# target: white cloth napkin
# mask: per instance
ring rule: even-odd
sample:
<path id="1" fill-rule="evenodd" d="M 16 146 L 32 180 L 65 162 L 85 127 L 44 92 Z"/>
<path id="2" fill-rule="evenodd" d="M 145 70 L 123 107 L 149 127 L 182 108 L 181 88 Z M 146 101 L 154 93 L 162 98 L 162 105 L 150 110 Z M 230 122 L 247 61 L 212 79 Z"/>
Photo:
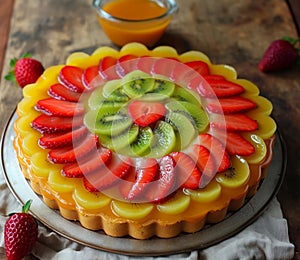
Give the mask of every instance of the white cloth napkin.
<path id="1" fill-rule="evenodd" d="M 289 240 L 287 222 L 283 217 L 279 202 L 275 198 L 270 204 L 267 209 L 258 220 L 235 236 L 209 248 L 202 250 L 174 255 L 158 257 L 137 257 L 120 255 L 106 252 L 90 248 L 64 238 L 42 225 L 39 225 L 39 236 L 31 255 L 27 256 L 26 260 L 36 259 L 47 260 L 75 260 L 79 259 L 92 260 L 118 260 L 139 259 L 152 260 L 183 259 L 191 260 L 204 259 L 208 260 L 213 259 L 246 259 L 292 259 L 294 255 L 294 246 Z M 4 236 L 3 232 L 6 219 L 5 215 L 14 212 L 20 211 L 21 207 L 7 187 L 2 173 L 0 173 L 0 199 L 1 203 L 0 210 L 0 259 L 5 259 Z"/>

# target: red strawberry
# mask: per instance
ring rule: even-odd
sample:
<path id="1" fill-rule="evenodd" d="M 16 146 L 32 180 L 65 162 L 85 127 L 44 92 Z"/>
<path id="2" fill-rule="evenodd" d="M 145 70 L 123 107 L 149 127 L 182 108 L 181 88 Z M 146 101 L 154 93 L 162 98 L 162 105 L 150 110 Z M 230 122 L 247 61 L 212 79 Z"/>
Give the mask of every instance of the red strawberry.
<path id="1" fill-rule="evenodd" d="M 146 191 L 145 190 L 153 180 L 157 177 L 158 169 L 158 164 L 156 160 L 152 158 L 145 158 L 147 159 L 142 159 L 138 161 L 137 161 L 135 173 L 136 177 L 134 181 L 130 187 L 128 192 L 125 198 L 129 200 L 131 200 L 135 199 L 140 195 L 144 195 L 142 194 Z"/>
<path id="2" fill-rule="evenodd" d="M 110 160 L 112 156 L 112 151 L 108 149 L 104 149 L 100 151 L 98 150 L 92 153 L 84 162 L 80 163 L 76 163 L 65 165 L 62 170 L 62 174 L 67 177 L 72 178 L 82 177 L 104 166 L 104 164 L 108 163 Z"/>
<path id="3" fill-rule="evenodd" d="M 136 68 L 139 70 L 149 74 L 151 73 L 152 69 L 154 63 L 157 59 L 153 57 L 145 56 L 140 57 L 137 61 L 136 66 Z"/>
<path id="4" fill-rule="evenodd" d="M 215 136 L 222 142 L 226 145 L 226 149 L 230 155 L 235 155 L 248 156 L 254 153 L 255 149 L 253 145 L 247 140 L 239 134 L 227 131 L 227 133 L 223 131 L 214 131 L 214 136 Z"/>
<path id="5" fill-rule="evenodd" d="M 174 160 L 171 156 L 167 155 L 166 155 L 159 160 L 159 169 L 160 175 L 158 180 L 154 182 L 150 189 L 149 190 L 146 195 L 149 200 L 150 201 L 158 203 L 163 201 L 167 199 L 173 192 L 174 191 L 175 177 L 176 179 L 175 166 L 176 164 Z"/>
<path id="6" fill-rule="evenodd" d="M 205 146 L 201 145 L 195 145 L 197 144 L 193 145 L 193 156 L 196 157 L 197 165 L 197 166 L 204 176 L 208 176 L 209 178 L 213 178 L 217 171 L 213 155 L 210 152 Z"/>
<path id="7" fill-rule="evenodd" d="M 123 77 L 130 72 L 135 69 L 136 69 L 136 65 L 138 57 L 136 55 L 128 54 L 129 55 L 125 55 L 119 58 L 116 63 L 116 73 L 120 76 L 118 77 Z"/>
<path id="8" fill-rule="evenodd" d="M 50 116 L 43 114 L 36 118 L 32 121 L 31 125 L 33 128 L 41 133 L 46 133 L 65 132 L 71 130 L 72 128 L 76 128 L 82 125 L 83 121 L 82 117 L 73 117 L 75 118 L 69 117 L 65 117 L 67 118 L 55 116 Z"/>
<path id="9" fill-rule="evenodd" d="M 204 97 L 210 98 L 219 97 L 217 98 L 228 97 L 238 95 L 244 92 L 244 88 L 240 85 L 236 83 L 230 81 L 224 80 L 206 79 L 206 81 L 204 81 L 200 78 L 195 78 L 190 81 L 188 87 L 194 90 L 197 90 L 200 95 Z"/>
<path id="10" fill-rule="evenodd" d="M 177 182 L 182 188 L 197 189 L 199 188 L 201 176 L 202 175 L 201 173 L 197 167 L 195 161 L 188 155 L 182 152 L 173 152 L 169 155 L 175 160 L 176 164 L 176 168 Z"/>
<path id="11" fill-rule="evenodd" d="M 170 79 L 177 83 L 177 84 L 185 86 L 189 84 L 189 82 L 193 79 L 194 83 L 196 80 L 197 77 L 199 79 L 196 81 L 200 82 L 201 79 L 202 81 L 202 77 L 192 68 L 182 63 L 177 63 L 173 69 L 172 70 L 170 75 Z"/>
<path id="12" fill-rule="evenodd" d="M 10 62 L 11 71 L 5 76 L 6 81 L 7 80 L 16 81 L 17 84 L 22 88 L 29 84 L 35 83 L 44 71 L 44 68 L 42 64 L 38 60 L 30 58 L 30 54 L 24 54 L 19 60 L 17 59 L 12 59 Z"/>
<path id="13" fill-rule="evenodd" d="M 113 57 L 109 56 L 105 56 L 100 62 L 99 65 L 99 73 L 101 77 L 105 80 L 119 79 L 119 75 L 116 72 L 116 68 L 115 66 L 117 62 L 117 59 Z"/>
<path id="14" fill-rule="evenodd" d="M 97 65 L 89 67 L 83 71 L 82 79 L 83 83 L 87 90 L 88 89 L 93 89 L 102 84 L 103 83 L 103 79 L 100 77 L 98 69 L 99 66 Z"/>
<path id="15" fill-rule="evenodd" d="M 43 99 L 38 101 L 35 107 L 37 110 L 47 115 L 59 116 L 66 117 L 71 117 L 81 115 L 84 113 L 84 107 L 82 103 L 76 103 L 68 101 L 58 100 L 57 100 L 53 98 L 46 98 L 48 99 Z"/>
<path id="16" fill-rule="evenodd" d="M 119 159 L 115 157 L 110 161 L 110 163 L 106 165 L 108 167 L 103 167 L 97 171 L 93 172 L 89 174 L 84 177 L 84 184 L 86 189 L 91 192 L 96 192 L 104 190 L 112 186 L 113 185 L 117 182 L 126 177 L 126 176 L 130 171 L 132 167 L 132 162 L 130 158 Z"/>
<path id="17" fill-rule="evenodd" d="M 83 126 L 77 129 L 69 131 L 65 133 L 60 133 L 44 134 L 39 140 L 39 145 L 44 148 L 46 149 L 50 149 L 67 146 L 70 145 L 74 142 L 75 142 L 84 137 L 87 132 L 87 128 Z"/>
<path id="18" fill-rule="evenodd" d="M 89 134 L 82 140 L 81 140 L 73 145 L 67 146 L 68 147 L 57 148 L 50 150 L 48 154 L 48 158 L 51 162 L 56 163 L 62 164 L 67 163 L 72 163 L 77 161 L 90 153 L 91 151 L 96 149 L 98 145 L 98 137 L 95 135 Z"/>
<path id="19" fill-rule="evenodd" d="M 48 91 L 48 95 L 58 100 L 65 100 L 73 102 L 78 102 L 81 96 L 81 94 L 73 91 L 65 87 L 64 85 L 58 83 L 51 86 L 50 87 Z"/>
<path id="20" fill-rule="evenodd" d="M 226 129 L 229 131 L 254 131 L 258 129 L 258 125 L 257 121 L 254 120 L 248 116 L 244 114 L 231 114 L 229 115 L 224 115 L 220 117 L 215 117 L 211 120 L 210 125 L 211 127 L 221 129 Z"/>
<path id="21" fill-rule="evenodd" d="M 225 98 L 221 98 L 216 100 L 214 99 L 209 101 L 207 105 L 207 108 L 209 112 L 215 113 L 219 113 L 230 114 L 234 113 L 247 111 L 253 109 L 257 106 L 256 103 L 248 99 L 241 97 L 237 96 L 235 97 Z"/>
<path id="22" fill-rule="evenodd" d="M 224 76 L 215 74 L 210 74 L 208 75 L 204 75 L 203 77 L 204 79 L 209 81 L 212 80 L 226 80 Z"/>
<path id="23" fill-rule="evenodd" d="M 65 65 L 61 70 L 59 74 L 59 79 L 62 84 L 71 90 L 75 92 L 81 93 L 85 91 L 85 87 L 83 84 L 82 80 L 83 72 L 84 72 L 83 69 L 80 68 L 75 66 Z"/>
<path id="24" fill-rule="evenodd" d="M 165 76 L 169 78 L 170 77 L 171 77 L 172 72 L 177 64 L 178 64 L 178 61 L 177 61 L 172 58 L 158 58 L 153 64 L 151 71 L 152 74 L 156 74 Z"/>
<path id="25" fill-rule="evenodd" d="M 299 57 L 299 47 L 298 49 L 295 47 L 296 43 L 300 41 L 300 38 L 296 40 L 291 38 L 286 38 L 288 39 L 279 39 L 272 42 L 265 52 L 262 59 L 259 64 L 258 67 L 262 72 L 268 72 L 277 71 L 281 70 L 286 69 L 294 65 Z"/>
<path id="26" fill-rule="evenodd" d="M 30 253 L 34 246 L 37 239 L 38 233 L 38 226 L 33 216 L 28 213 L 30 207 L 32 202 L 31 200 L 27 201 L 22 208 L 22 213 L 15 213 L 11 215 L 7 220 L 4 227 L 4 236 L 6 251 L 6 255 L 8 260 L 20 260 L 29 253 Z"/>
<path id="27" fill-rule="evenodd" d="M 130 115 L 134 122 L 138 125 L 142 127 L 145 127 L 151 124 L 156 122 L 164 116 L 166 112 L 165 106 L 163 104 L 156 102 L 146 102 L 135 100 L 129 104 L 128 109 Z"/>
<path id="28" fill-rule="evenodd" d="M 225 147 L 218 139 L 209 134 L 200 134 L 199 137 L 199 143 L 207 149 L 208 149 L 212 156 L 213 156 L 216 167 L 218 172 L 222 172 L 228 169 L 231 165 L 229 154 L 226 152 Z"/>
<path id="29" fill-rule="evenodd" d="M 208 75 L 210 72 L 210 70 L 208 64 L 202 61 L 192 61 L 184 63 L 186 65 L 190 67 L 200 74 L 202 76 Z"/>

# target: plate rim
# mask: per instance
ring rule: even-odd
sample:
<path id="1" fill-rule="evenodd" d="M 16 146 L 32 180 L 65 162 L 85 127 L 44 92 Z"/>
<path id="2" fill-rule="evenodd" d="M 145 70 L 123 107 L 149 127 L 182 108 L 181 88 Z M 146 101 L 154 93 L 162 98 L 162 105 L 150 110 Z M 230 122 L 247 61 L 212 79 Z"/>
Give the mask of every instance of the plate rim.
<path id="1" fill-rule="evenodd" d="M 8 163 L 8 157 L 15 153 L 12 144 L 14 135 L 13 124 L 17 116 L 15 108 L 6 123 L 1 136 L 0 150 L 1 168 L 7 185 L 10 190 L 19 203 L 24 204 L 29 195 L 39 199 L 38 203 L 33 203 L 31 207 L 30 213 L 47 228 L 68 239 L 88 247 L 113 253 L 135 256 L 151 256 L 177 254 L 206 248 L 214 245 L 237 234 L 255 221 L 266 209 L 279 190 L 286 173 L 287 155 L 285 143 L 279 129 L 276 130 L 276 136 L 274 144 L 273 157 L 269 167 L 268 174 L 262 182 L 256 194 L 252 197 L 237 211 L 229 214 L 225 219 L 218 223 L 209 226 L 197 232 L 190 234 L 183 233 L 176 237 L 172 238 L 161 238 L 155 237 L 145 240 L 139 240 L 128 237 L 112 237 L 107 235 L 102 231 L 92 231 L 84 228 L 79 224 L 63 218 L 57 210 L 50 209 L 44 202 L 42 198 L 32 190 L 30 184 L 23 176 L 16 157 L 12 158 L 15 163 Z M 54 221 L 50 222 L 45 220 L 40 211 L 41 209 L 47 214 L 52 215 L 55 220 L 59 220 L 63 224 L 59 225 Z M 23 177 L 17 183 L 14 175 L 7 173 L 13 169 Z M 79 229 L 84 230 L 80 236 L 74 232 Z M 24 191 L 27 196 L 23 197 Z M 234 225 L 228 224 L 239 223 Z"/>

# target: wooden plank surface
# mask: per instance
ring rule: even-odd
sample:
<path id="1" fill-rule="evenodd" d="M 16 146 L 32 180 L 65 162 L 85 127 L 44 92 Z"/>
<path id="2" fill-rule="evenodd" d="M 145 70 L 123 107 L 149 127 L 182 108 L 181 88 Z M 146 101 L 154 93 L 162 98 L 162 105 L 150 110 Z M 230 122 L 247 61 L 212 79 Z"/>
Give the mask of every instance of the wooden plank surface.
<path id="1" fill-rule="evenodd" d="M 213 63 L 225 63 L 235 67 L 240 77 L 248 79 L 258 85 L 261 90 L 261 94 L 269 98 L 274 104 L 274 116 L 286 142 L 289 157 L 286 177 L 280 192 L 279 197 L 285 216 L 288 220 L 291 241 L 296 244 L 296 252 L 300 251 L 300 227 L 299 223 L 300 209 L 300 193 L 299 189 L 300 181 L 300 168 L 298 152 L 300 145 L 299 132 L 300 106 L 300 77 L 299 68 L 294 68 L 280 73 L 264 74 L 257 69 L 257 65 L 265 50 L 271 41 L 286 35 L 297 38 L 297 31 L 287 5 L 283 0 L 254 1 L 250 0 L 239 1 L 231 0 L 188 0 L 178 0 L 179 10 L 166 33 L 157 45 L 169 45 L 175 47 L 179 53 L 192 49 L 204 52 L 210 57 Z M 41 1 L 31 0 L 15 0 L 11 25 L 1 80 L 0 93 L 0 130 L 4 127 L 6 120 L 22 96 L 21 90 L 12 84 L 3 81 L 3 75 L 7 73 L 9 60 L 26 52 L 32 53 L 34 57 L 42 61 L 45 67 L 65 62 L 65 58 L 72 52 L 80 50 L 90 52 L 100 46 L 113 46 L 100 28 L 90 1 L 74 0 L 45 0 Z"/>
<path id="2" fill-rule="evenodd" d="M 0 76 L 3 67 L 3 63 L 7 44 L 7 40 L 9 32 L 10 26 L 11 17 L 13 6 L 13 0 L 9 0 L 7 1 L 1 1 L 0 4 Z M 0 77 L 0 81 L 1 83 L 1 79 Z"/>

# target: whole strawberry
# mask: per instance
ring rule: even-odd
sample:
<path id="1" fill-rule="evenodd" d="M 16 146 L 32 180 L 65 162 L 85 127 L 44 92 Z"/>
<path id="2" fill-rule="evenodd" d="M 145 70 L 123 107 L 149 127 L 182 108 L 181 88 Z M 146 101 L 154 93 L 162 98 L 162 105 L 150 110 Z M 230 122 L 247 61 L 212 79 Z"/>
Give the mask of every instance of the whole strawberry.
<path id="1" fill-rule="evenodd" d="M 11 71 L 5 76 L 5 79 L 8 80 L 16 81 L 17 84 L 22 88 L 28 84 L 34 83 L 40 76 L 43 73 L 44 69 L 43 65 L 38 60 L 30 58 L 30 54 L 25 54 L 19 59 L 13 58 L 10 62 Z"/>
<path id="2" fill-rule="evenodd" d="M 37 223 L 33 217 L 28 212 L 29 209 L 32 202 L 30 199 L 22 208 L 22 213 L 15 213 L 11 215 L 7 220 L 4 227 L 4 235 L 6 251 L 6 255 L 8 260 L 17 260 L 22 259 L 26 254 L 30 253 L 37 239 L 38 231 L 38 227 Z"/>
<path id="3" fill-rule="evenodd" d="M 296 47 L 296 45 L 299 41 L 299 39 L 295 39 L 288 37 L 284 37 L 286 38 L 276 40 L 271 43 L 264 54 L 262 59 L 257 67 L 263 72 L 270 72 L 282 70 L 292 67 L 296 62 L 299 57 L 299 48 Z"/>

